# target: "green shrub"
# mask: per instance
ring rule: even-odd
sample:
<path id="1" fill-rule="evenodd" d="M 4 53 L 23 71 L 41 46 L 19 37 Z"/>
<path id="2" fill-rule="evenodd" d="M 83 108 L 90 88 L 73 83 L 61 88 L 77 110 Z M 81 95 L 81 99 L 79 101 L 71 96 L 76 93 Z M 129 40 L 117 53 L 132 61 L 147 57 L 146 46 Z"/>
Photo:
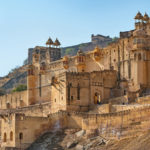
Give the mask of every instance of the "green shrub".
<path id="1" fill-rule="evenodd" d="M 26 90 L 27 90 L 27 85 L 26 85 L 20 84 L 22 85 L 19 85 L 15 88 L 11 91 L 13 92 L 20 92 Z"/>

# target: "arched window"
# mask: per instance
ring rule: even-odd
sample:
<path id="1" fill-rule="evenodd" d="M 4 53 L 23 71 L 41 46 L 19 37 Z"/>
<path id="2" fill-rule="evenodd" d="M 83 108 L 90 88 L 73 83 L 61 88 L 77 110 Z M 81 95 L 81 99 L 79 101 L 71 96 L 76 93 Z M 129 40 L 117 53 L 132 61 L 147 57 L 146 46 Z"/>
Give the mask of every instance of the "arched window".
<path id="1" fill-rule="evenodd" d="M 136 54 L 134 54 L 134 60 L 136 60 Z"/>
<path id="2" fill-rule="evenodd" d="M 10 103 L 8 101 L 6 104 L 7 109 L 10 109 Z"/>
<path id="3" fill-rule="evenodd" d="M 143 56 L 143 60 L 146 60 L 146 56 L 144 52 Z"/>
<path id="4" fill-rule="evenodd" d="M 7 140 L 7 135 L 5 131 L 4 136 L 4 137 L 3 141 L 6 142 Z"/>
<path id="5" fill-rule="evenodd" d="M 141 54 L 139 52 L 138 56 L 138 60 L 141 60 Z"/>
<path id="6" fill-rule="evenodd" d="M 23 138 L 23 133 L 21 131 L 19 134 L 19 139 L 22 140 Z"/>
<path id="7" fill-rule="evenodd" d="M 11 130 L 10 135 L 10 141 L 13 141 L 13 132 Z"/>
<path id="8" fill-rule="evenodd" d="M 70 102 L 70 93 L 71 87 L 71 83 L 69 84 L 68 82 L 68 99 Z"/>
<path id="9" fill-rule="evenodd" d="M 78 82 L 77 91 L 77 100 L 80 100 L 80 86 Z"/>

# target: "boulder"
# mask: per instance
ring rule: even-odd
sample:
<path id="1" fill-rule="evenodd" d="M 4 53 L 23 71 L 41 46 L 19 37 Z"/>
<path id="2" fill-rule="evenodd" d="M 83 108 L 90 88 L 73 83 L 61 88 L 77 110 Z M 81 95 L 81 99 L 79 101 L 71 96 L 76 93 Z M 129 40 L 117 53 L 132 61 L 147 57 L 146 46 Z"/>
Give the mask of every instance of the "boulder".
<path id="1" fill-rule="evenodd" d="M 76 137 L 81 137 L 85 134 L 85 130 L 80 130 L 82 131 L 79 131 L 75 133 Z"/>
<path id="2" fill-rule="evenodd" d="M 77 145 L 76 148 L 76 150 L 84 150 L 84 146 L 82 145 Z"/>
<path id="3" fill-rule="evenodd" d="M 88 143 L 90 144 L 86 144 L 84 147 L 84 150 L 88 150 L 92 145 L 94 143 Z"/>

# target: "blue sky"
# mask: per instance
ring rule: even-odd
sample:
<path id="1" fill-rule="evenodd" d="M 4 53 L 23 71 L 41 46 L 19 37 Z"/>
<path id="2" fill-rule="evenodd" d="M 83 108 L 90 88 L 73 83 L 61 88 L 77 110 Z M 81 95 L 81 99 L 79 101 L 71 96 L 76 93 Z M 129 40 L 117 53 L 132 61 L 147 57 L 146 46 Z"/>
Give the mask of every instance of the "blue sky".
<path id="1" fill-rule="evenodd" d="M 48 38 L 50 36 L 54 41 L 56 37 L 59 39 L 63 46 L 68 46 L 90 41 L 91 34 L 95 34 L 110 35 L 111 37 L 118 36 L 120 31 L 125 31 L 130 30 L 134 28 L 134 16 L 136 15 L 137 11 L 141 11 L 143 13 L 147 12 L 150 16 L 150 0 L 0 0 L 0 76 L 4 76 L 13 68 L 19 65 L 22 65 L 24 59 L 27 58 L 28 48 L 34 47 L 38 45 L 44 46 L 45 42 Z"/>

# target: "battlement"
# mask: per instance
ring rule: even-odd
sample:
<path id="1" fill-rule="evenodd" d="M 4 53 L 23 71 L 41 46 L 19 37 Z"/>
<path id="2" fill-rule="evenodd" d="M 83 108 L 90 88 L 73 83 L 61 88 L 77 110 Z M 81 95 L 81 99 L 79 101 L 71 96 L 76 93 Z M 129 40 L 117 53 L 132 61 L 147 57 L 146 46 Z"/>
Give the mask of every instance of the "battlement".
<path id="1" fill-rule="evenodd" d="M 109 36 L 105 36 L 98 34 L 96 35 L 92 34 L 91 37 L 91 41 L 94 42 L 98 42 L 107 41 L 111 41 L 112 40 Z"/>
<path id="2" fill-rule="evenodd" d="M 133 31 L 135 30 L 131 30 L 131 31 L 120 32 L 120 38 L 128 38 L 132 36 L 133 36 Z"/>

